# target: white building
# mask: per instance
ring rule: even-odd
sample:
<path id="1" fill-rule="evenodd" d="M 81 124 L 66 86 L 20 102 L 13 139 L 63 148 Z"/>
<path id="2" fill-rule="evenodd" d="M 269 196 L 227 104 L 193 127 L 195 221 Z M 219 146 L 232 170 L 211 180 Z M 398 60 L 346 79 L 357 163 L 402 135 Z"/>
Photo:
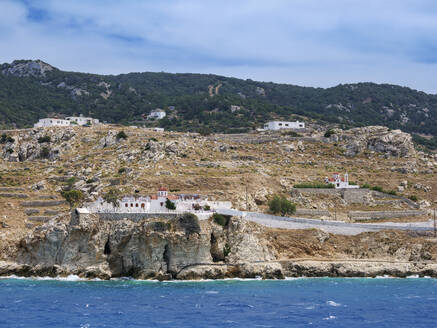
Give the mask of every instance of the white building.
<path id="1" fill-rule="evenodd" d="M 57 126 L 70 126 L 70 121 L 68 120 L 53 118 L 42 118 L 44 119 L 40 119 L 37 123 L 34 124 L 34 128 L 48 127 Z"/>
<path id="2" fill-rule="evenodd" d="M 101 198 L 92 203 L 87 206 L 87 210 L 91 213 L 160 213 L 183 212 L 206 213 L 210 213 L 219 208 L 223 208 L 230 209 L 233 205 L 229 202 L 218 202 L 210 201 L 206 198 L 196 194 L 189 194 L 169 195 L 166 188 L 160 188 L 155 195 L 145 196 L 126 196 L 119 200 L 117 206 L 106 202 Z M 166 201 L 168 200 L 175 204 L 176 210 L 171 210 L 166 208 Z"/>
<path id="3" fill-rule="evenodd" d="M 159 109 L 152 110 L 148 116 L 147 115 L 147 119 L 158 119 L 156 120 L 162 119 L 166 116 L 166 112 L 164 110 L 157 108 Z"/>
<path id="4" fill-rule="evenodd" d="M 345 173 L 343 178 L 342 179 L 339 173 L 333 173 L 333 174 L 332 178 L 330 178 L 326 177 L 325 180 L 326 183 L 333 184 L 335 187 L 335 189 L 355 189 L 360 187 L 357 185 L 351 185 L 349 184 L 348 173 Z"/>
<path id="5" fill-rule="evenodd" d="M 89 117 L 85 117 L 82 115 L 78 116 L 80 117 L 72 116 L 74 117 L 67 117 L 66 120 L 69 120 L 72 124 L 76 124 L 80 126 L 88 125 L 92 125 L 99 124 L 99 121 L 100 120 Z"/>
<path id="6" fill-rule="evenodd" d="M 271 130 L 290 129 L 304 129 L 305 127 L 305 123 L 297 121 L 295 122 L 275 121 L 271 121 L 264 124 L 264 130 Z"/>

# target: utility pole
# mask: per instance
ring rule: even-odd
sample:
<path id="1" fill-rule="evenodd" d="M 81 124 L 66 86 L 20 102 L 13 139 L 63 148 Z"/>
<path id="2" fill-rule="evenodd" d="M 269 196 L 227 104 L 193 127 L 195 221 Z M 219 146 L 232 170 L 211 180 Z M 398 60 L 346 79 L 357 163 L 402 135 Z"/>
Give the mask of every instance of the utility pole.
<path id="1" fill-rule="evenodd" d="M 246 198 L 246 211 L 248 211 L 248 183 L 246 178 L 245 184 Z"/>
<path id="2" fill-rule="evenodd" d="M 435 224 L 435 207 L 434 210 L 434 239 L 436 235 L 436 230 L 435 227 L 436 229 Z"/>

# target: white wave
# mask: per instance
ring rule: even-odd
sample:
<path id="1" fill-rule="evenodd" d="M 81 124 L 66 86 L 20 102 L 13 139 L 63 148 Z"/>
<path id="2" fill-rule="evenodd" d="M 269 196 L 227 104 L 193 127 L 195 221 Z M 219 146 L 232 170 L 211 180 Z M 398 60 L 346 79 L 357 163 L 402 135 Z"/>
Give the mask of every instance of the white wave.
<path id="1" fill-rule="evenodd" d="M 421 277 L 418 275 L 409 275 L 411 276 L 407 276 L 406 278 L 412 279 L 416 279 Z"/>
<path id="2" fill-rule="evenodd" d="M 324 320 L 331 320 L 336 319 L 336 316 L 331 315 L 325 318 L 322 319 Z"/>
<path id="3" fill-rule="evenodd" d="M 336 307 L 338 307 L 342 305 L 339 303 L 337 303 L 333 301 L 330 300 L 325 303 L 331 306 Z"/>

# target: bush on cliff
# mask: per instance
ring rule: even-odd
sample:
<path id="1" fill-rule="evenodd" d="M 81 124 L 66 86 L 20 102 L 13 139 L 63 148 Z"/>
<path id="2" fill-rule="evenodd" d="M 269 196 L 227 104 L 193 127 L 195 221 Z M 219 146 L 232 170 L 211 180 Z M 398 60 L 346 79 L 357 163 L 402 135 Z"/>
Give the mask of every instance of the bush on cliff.
<path id="1" fill-rule="evenodd" d="M 284 197 L 276 195 L 269 201 L 269 209 L 271 213 L 276 214 L 281 214 L 282 216 L 295 213 L 296 209 L 296 205 L 292 203 Z"/>
<path id="2" fill-rule="evenodd" d="M 118 140 L 122 139 L 126 140 L 128 137 L 124 131 L 123 130 L 121 131 L 116 135 L 116 139 Z"/>
<path id="3" fill-rule="evenodd" d="M 103 200 L 104 198 L 105 202 L 110 203 L 115 207 L 118 207 L 119 205 L 118 201 L 121 195 L 119 190 L 114 188 L 111 188 L 108 192 L 103 195 Z"/>
<path id="4" fill-rule="evenodd" d="M 39 137 L 38 139 L 38 143 L 50 143 L 51 141 L 51 137 L 46 135 L 47 136 Z"/>
<path id="5" fill-rule="evenodd" d="M 179 227 L 183 229 L 185 232 L 185 234 L 189 235 L 195 233 L 199 234 L 201 230 L 200 227 L 199 221 L 197 216 L 192 213 L 185 213 L 179 218 L 178 223 Z"/>
<path id="6" fill-rule="evenodd" d="M 226 225 L 228 220 L 227 221 L 226 217 L 220 214 L 216 213 L 215 212 L 212 216 L 213 220 L 216 224 L 221 225 L 223 228 Z"/>
<path id="7" fill-rule="evenodd" d="M 70 205 L 71 208 L 75 207 L 80 204 L 80 203 L 84 198 L 84 197 L 83 193 L 79 190 L 70 190 L 66 191 L 62 191 L 61 194 Z"/>

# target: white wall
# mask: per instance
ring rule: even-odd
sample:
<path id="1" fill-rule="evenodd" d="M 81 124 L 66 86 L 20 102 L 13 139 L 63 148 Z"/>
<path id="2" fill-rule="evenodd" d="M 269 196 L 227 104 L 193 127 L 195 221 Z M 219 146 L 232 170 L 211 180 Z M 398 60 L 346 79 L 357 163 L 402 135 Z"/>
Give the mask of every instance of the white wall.
<path id="1" fill-rule="evenodd" d="M 290 129 L 304 129 L 305 127 L 305 123 L 297 121 L 296 122 L 278 121 L 273 121 L 265 123 L 264 128 L 266 130 L 271 130 Z"/>
<path id="2" fill-rule="evenodd" d="M 38 122 L 34 124 L 34 128 L 46 127 L 57 126 L 68 126 L 70 125 L 70 121 L 61 119 L 50 118 L 46 118 L 44 119 L 40 119 Z"/>

